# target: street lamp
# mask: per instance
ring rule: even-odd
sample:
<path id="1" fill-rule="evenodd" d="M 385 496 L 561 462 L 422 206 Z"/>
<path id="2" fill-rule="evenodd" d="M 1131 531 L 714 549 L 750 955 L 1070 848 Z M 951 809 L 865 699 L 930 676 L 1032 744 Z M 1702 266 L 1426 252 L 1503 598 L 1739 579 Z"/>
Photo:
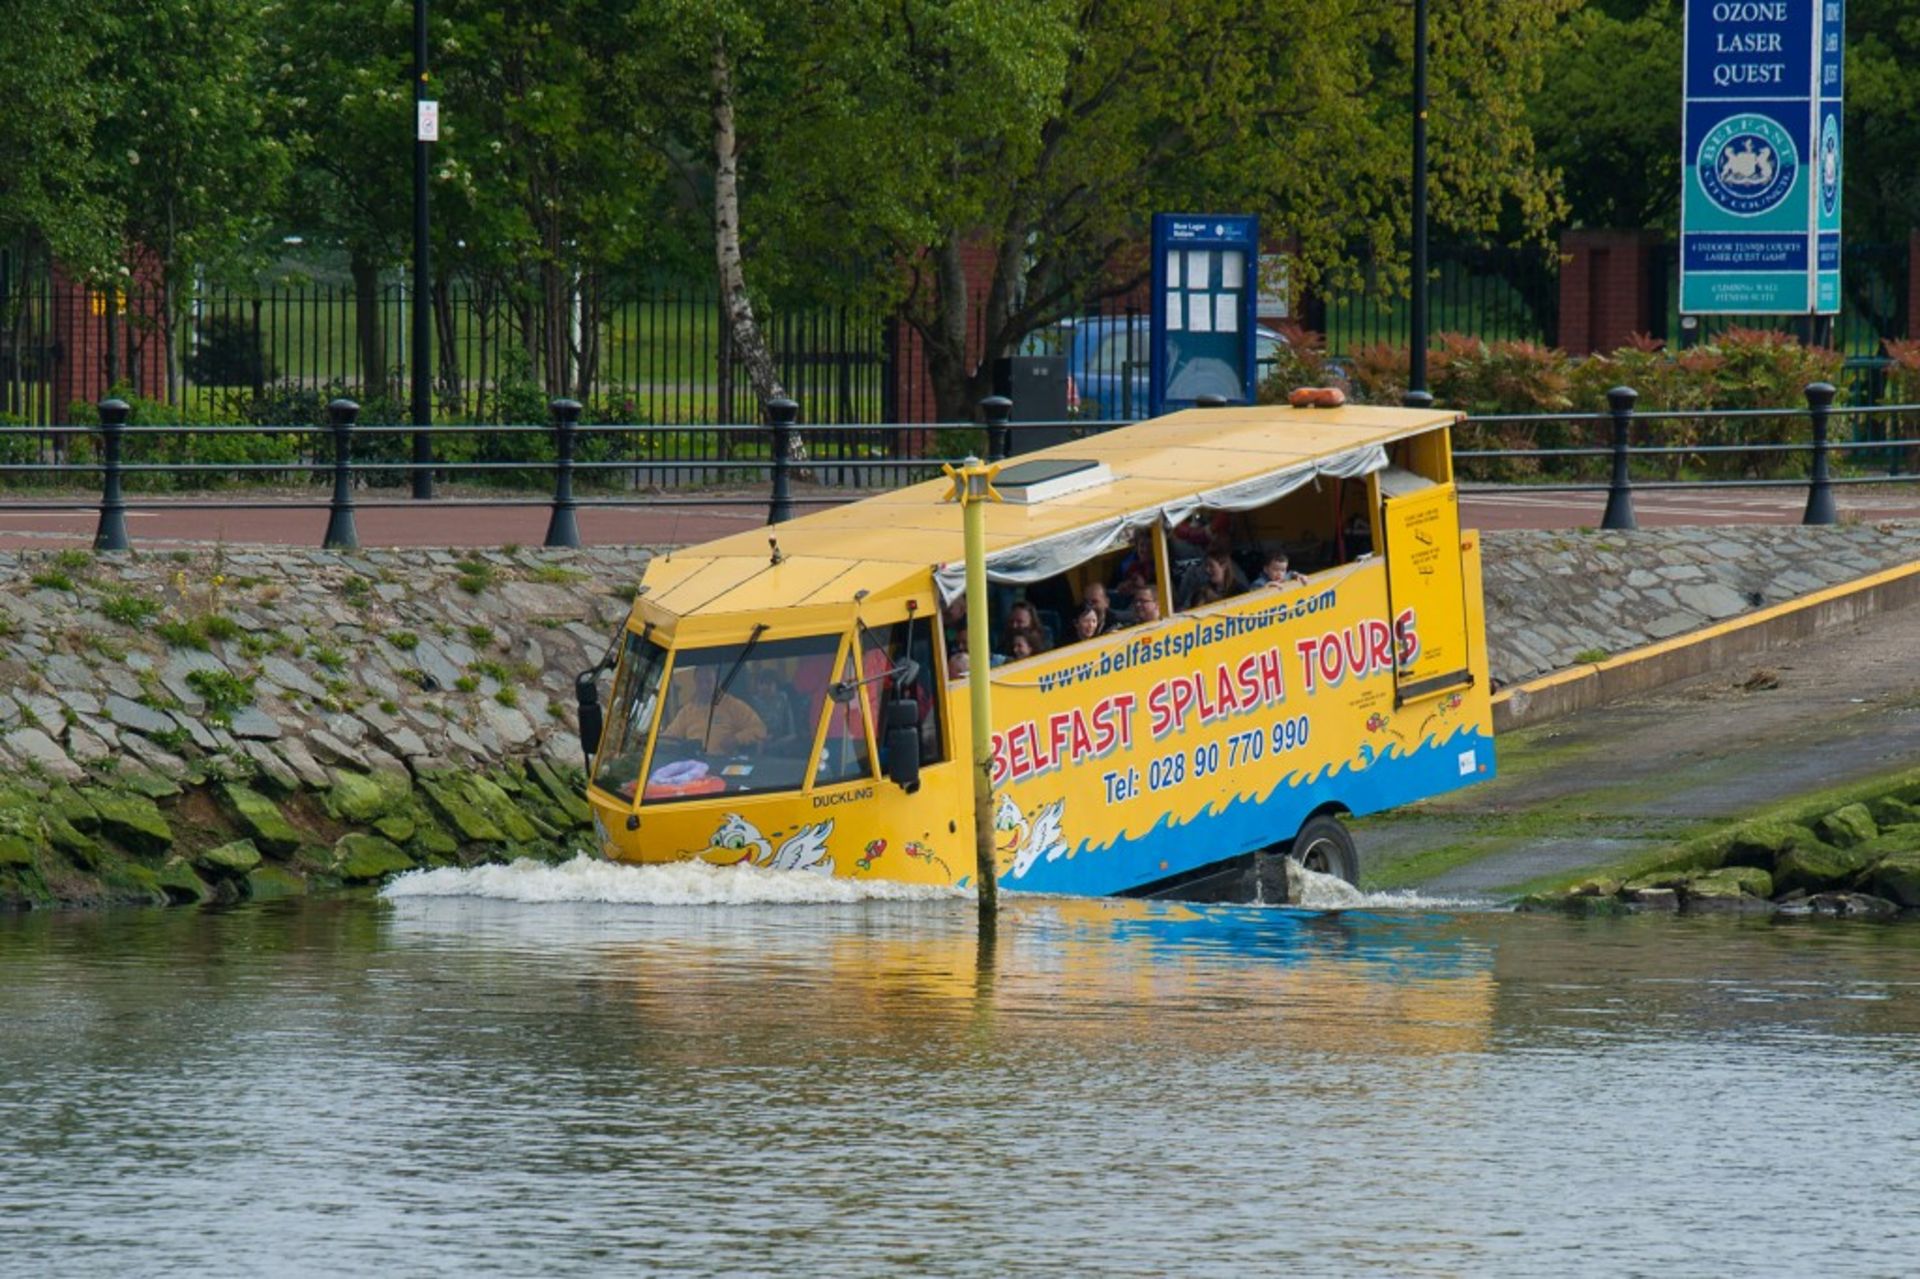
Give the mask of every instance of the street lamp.
<path id="1" fill-rule="evenodd" d="M 1413 139 L 1412 207 L 1412 279 L 1408 392 L 1403 402 L 1410 407 L 1430 407 L 1433 397 L 1427 392 L 1428 336 L 1427 123 L 1428 107 L 1427 62 L 1428 47 L 1428 0 L 1414 0 Z"/>
<path id="2" fill-rule="evenodd" d="M 412 424 L 415 428 L 412 444 L 412 496 L 423 501 L 433 497 L 431 422 L 431 379 L 428 179 L 431 143 L 438 135 L 437 105 L 428 96 L 427 0 L 414 0 L 414 97 L 416 105 L 416 133 L 414 149 L 413 230 L 413 301 L 411 317 Z"/>

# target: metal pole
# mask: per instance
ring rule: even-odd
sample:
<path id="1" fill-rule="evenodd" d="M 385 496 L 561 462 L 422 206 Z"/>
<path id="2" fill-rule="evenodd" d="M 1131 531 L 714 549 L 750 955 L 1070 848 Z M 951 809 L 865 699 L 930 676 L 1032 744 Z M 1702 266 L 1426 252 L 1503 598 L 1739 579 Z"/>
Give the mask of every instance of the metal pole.
<path id="1" fill-rule="evenodd" d="M 967 620 L 976 857 L 975 877 L 981 930 L 984 935 L 993 929 L 997 912 L 997 857 L 995 849 L 991 771 L 991 666 L 986 569 L 985 505 L 997 499 L 990 482 L 998 467 L 984 464 L 976 457 L 968 457 L 956 468 L 946 468 L 956 484 L 953 496 L 962 504 L 965 548 Z"/>
<path id="2" fill-rule="evenodd" d="M 1428 296 L 1427 194 L 1428 44 L 1428 0 L 1414 0 L 1414 96 L 1412 206 L 1412 284 L 1408 392 L 1427 390 Z"/>
<path id="3" fill-rule="evenodd" d="M 323 549 L 355 549 L 359 547 L 351 484 L 351 433 L 359 412 L 359 404 L 343 398 L 331 401 L 327 406 L 334 442 L 334 484 L 328 524 L 323 539 Z"/>
<path id="4" fill-rule="evenodd" d="M 102 401 L 98 407 L 103 443 L 103 483 L 101 505 L 94 546 L 95 551 L 125 551 L 130 549 L 122 490 L 121 454 L 123 432 L 131 410 L 126 402 L 117 398 Z"/>
<path id="5" fill-rule="evenodd" d="M 778 397 L 765 402 L 766 421 L 772 433 L 771 486 L 769 524 L 783 523 L 792 518 L 792 507 L 790 491 L 790 477 L 793 428 L 797 420 L 798 405 L 793 399 Z"/>
<path id="6" fill-rule="evenodd" d="M 987 427 L 989 458 L 993 461 L 1004 461 L 1011 453 L 1011 428 L 1010 424 L 1013 405 L 1009 398 L 995 395 L 984 398 L 979 403 L 980 413 Z"/>
<path id="7" fill-rule="evenodd" d="M 1803 525 L 1831 525 L 1838 523 L 1838 514 L 1830 480 L 1828 433 L 1830 409 L 1836 396 L 1836 388 L 1827 382 L 1817 382 L 1807 386 L 1804 391 L 1811 417 L 1813 438 L 1813 458 L 1811 484 L 1803 517 Z"/>
<path id="8" fill-rule="evenodd" d="M 577 400 L 557 399 L 550 404 L 556 444 L 555 488 L 550 519 L 545 541 L 547 547 L 577 548 L 581 545 L 577 526 L 576 505 L 572 490 L 575 431 L 583 407 Z"/>
<path id="9" fill-rule="evenodd" d="M 412 496 L 422 501 L 433 498 L 433 445 L 427 429 L 431 426 L 429 221 L 428 184 L 431 144 L 419 136 L 419 103 L 428 100 L 428 0 L 414 0 L 414 97 L 416 104 L 413 198 L 413 288 L 411 324 L 412 349 L 411 368 L 413 448 Z"/>
<path id="10" fill-rule="evenodd" d="M 1629 459 L 1628 448 L 1634 406 L 1637 400 L 1637 392 L 1630 387 L 1618 386 L 1606 392 L 1612 416 L 1612 471 L 1608 497 L 1601 527 L 1608 530 L 1632 530 L 1638 528 L 1633 508 L 1628 465 Z"/>

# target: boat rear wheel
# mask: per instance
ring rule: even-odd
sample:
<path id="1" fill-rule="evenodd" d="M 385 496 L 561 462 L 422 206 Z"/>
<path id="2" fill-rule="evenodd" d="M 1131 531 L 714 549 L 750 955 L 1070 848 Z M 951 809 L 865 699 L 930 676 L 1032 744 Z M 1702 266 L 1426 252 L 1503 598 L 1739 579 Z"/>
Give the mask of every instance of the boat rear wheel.
<path id="1" fill-rule="evenodd" d="M 1358 876 L 1357 852 L 1350 834 L 1337 818 L 1325 814 L 1312 818 L 1303 825 L 1293 842 L 1289 855 L 1307 870 L 1335 876 L 1350 884 L 1357 884 Z"/>

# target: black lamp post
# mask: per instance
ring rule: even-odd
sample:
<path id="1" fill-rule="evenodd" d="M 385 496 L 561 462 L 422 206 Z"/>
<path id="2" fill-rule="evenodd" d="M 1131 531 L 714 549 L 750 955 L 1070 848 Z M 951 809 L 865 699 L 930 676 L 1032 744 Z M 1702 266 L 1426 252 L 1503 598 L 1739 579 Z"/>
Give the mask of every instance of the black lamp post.
<path id="1" fill-rule="evenodd" d="M 414 0 L 414 98 L 416 103 L 413 208 L 413 301 L 411 317 L 411 418 L 415 431 L 412 442 L 412 496 L 424 500 L 433 497 L 431 422 L 431 378 L 428 178 L 430 159 L 430 147 L 421 104 L 428 101 L 428 63 L 427 0 Z"/>
<path id="2" fill-rule="evenodd" d="M 1428 104 L 1427 66 L 1428 44 L 1428 0 L 1414 0 L 1413 141 L 1412 203 L 1412 278 L 1408 393 L 1405 402 L 1410 406 L 1429 406 L 1433 399 L 1427 391 L 1428 331 L 1427 126 Z"/>

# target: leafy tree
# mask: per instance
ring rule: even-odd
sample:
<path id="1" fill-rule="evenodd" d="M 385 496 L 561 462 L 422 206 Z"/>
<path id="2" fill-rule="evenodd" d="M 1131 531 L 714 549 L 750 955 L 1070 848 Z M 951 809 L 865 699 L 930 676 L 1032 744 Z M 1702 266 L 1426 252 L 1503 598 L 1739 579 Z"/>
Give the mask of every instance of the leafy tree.
<path id="1" fill-rule="evenodd" d="M 1909 0 L 1851 0 L 1847 6 L 1847 39 L 1845 136 L 1846 170 L 1843 214 L 1850 238 L 1884 241 L 1905 239 L 1912 228 L 1920 227 L 1920 81 L 1913 69 L 1920 64 L 1920 10 Z"/>
<path id="2" fill-rule="evenodd" d="M 272 128 L 287 146 L 289 173 L 277 224 L 307 240 L 345 249 L 352 280 L 363 395 L 378 394 L 388 386 L 387 345 L 379 299 L 382 273 L 406 260 L 411 245 L 412 103 L 412 6 L 379 0 L 307 0 L 269 8 L 266 16 L 264 73 Z"/>
<path id="3" fill-rule="evenodd" d="M 631 39 L 620 0 L 579 0 L 560 6 L 536 0 L 448 0 L 439 6 L 434 36 L 443 114 L 434 185 L 437 252 L 449 268 L 498 289 L 508 298 L 529 359 L 549 393 L 584 391 L 594 376 L 609 267 L 633 259 L 650 233 L 644 194 L 657 180 L 658 162 L 636 122 L 612 108 L 616 98 L 615 68 Z"/>
<path id="4" fill-rule="evenodd" d="M 1676 229 L 1681 185 L 1680 147 L 1682 72 L 1682 7 L 1668 0 L 1659 0 L 1620 15 L 1596 4 L 1577 13 L 1546 57 L 1545 90 L 1530 97 L 1527 116 L 1544 161 L 1560 171 L 1572 221 L 1579 226 Z"/>
<path id="5" fill-rule="evenodd" d="M 1260 213 L 1267 228 L 1297 237 L 1301 282 L 1349 276 L 1362 248 L 1385 267 L 1387 285 L 1402 283 L 1409 200 L 1410 7 L 1359 0 L 1202 0 L 1170 8 L 1148 0 L 1049 0 L 1010 17 L 998 5 L 940 6 L 947 21 L 901 21 L 864 84 L 883 97 L 868 114 L 900 123 L 924 161 L 880 187 L 895 204 L 880 221 L 902 229 L 896 248 L 911 262 L 903 312 L 923 340 L 940 416 L 962 416 L 990 386 L 990 364 L 969 350 L 963 260 L 969 246 L 985 246 L 993 262 L 984 317 L 986 355 L 1008 353 L 1026 333 L 1090 298 L 1137 288 L 1149 269 L 1138 249 L 1151 211 L 1226 207 Z M 1520 104 L 1540 85 L 1542 58 L 1575 0 L 1460 0 L 1436 8 L 1431 24 L 1432 210 L 1437 225 L 1465 231 L 1541 233 L 1561 211 L 1554 181 L 1535 156 Z M 951 104 L 959 127 L 930 140 L 907 122 L 936 118 Z M 1016 108 L 992 129 L 973 128 L 983 97 Z M 1047 42 L 1063 41 L 1058 58 L 1019 56 L 1011 42 Z M 893 7 L 909 17 L 924 9 L 902 0 Z"/>
<path id="6" fill-rule="evenodd" d="M 0 40 L 0 83 L 6 86 L 8 102 L 0 112 L 0 244 L 26 243 L 47 246 L 56 257 L 81 270 L 102 271 L 115 259 L 108 206 L 87 180 L 93 133 L 106 91 L 102 85 L 81 72 L 98 36 L 94 12 L 56 0 L 17 0 L 8 8 L 6 37 Z"/>
<path id="7" fill-rule="evenodd" d="M 125 0 L 101 12 L 95 57 L 80 74 L 113 88 L 111 101 L 103 104 L 93 139 L 89 186 L 112 206 L 123 261 L 149 256 L 160 274 L 168 398 L 178 389 L 178 343 L 172 340 L 195 272 L 238 264 L 262 242 L 287 164 L 284 142 L 269 133 L 255 74 L 263 55 L 259 5 L 242 0 Z"/>

